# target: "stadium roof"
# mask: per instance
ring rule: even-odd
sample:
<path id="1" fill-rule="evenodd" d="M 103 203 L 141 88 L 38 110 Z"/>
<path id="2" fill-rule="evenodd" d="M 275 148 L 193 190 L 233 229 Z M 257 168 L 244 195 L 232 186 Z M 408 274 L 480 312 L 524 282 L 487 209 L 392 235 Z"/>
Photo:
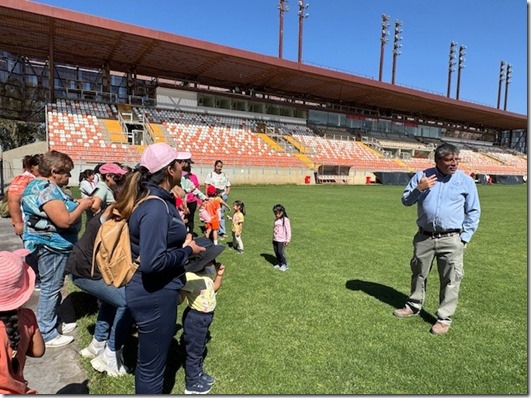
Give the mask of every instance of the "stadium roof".
<path id="1" fill-rule="evenodd" d="M 343 104 L 354 107 L 371 107 L 386 112 L 405 113 L 422 119 L 445 120 L 462 124 L 499 130 L 527 129 L 527 116 L 490 107 L 349 74 L 312 66 L 163 32 L 24 0 L 2 0 L 0 7 L 0 50 L 35 58 L 48 59 L 52 50 L 54 62 L 97 68 L 107 64 L 112 71 L 134 71 L 140 75 L 197 82 L 204 85 L 231 88 L 235 87 L 252 88 L 272 95 L 277 94 L 296 98 Z"/>

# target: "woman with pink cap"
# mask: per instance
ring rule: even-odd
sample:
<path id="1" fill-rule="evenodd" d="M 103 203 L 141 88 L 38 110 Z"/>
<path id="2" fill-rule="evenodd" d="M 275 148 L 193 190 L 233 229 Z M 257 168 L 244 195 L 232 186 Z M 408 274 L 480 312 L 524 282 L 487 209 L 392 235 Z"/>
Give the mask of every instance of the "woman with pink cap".
<path id="1" fill-rule="evenodd" d="M 35 273 L 22 259 L 30 253 L 27 249 L 20 249 L 12 252 L 0 251 L 0 394 L 34 394 L 38 392 L 29 388 L 23 374 L 26 356 L 35 357 L 43 357 L 45 350 L 45 346 L 43 338 L 39 330 L 34 312 L 30 309 L 22 307 L 29 299 L 34 289 Z"/>
<path id="2" fill-rule="evenodd" d="M 128 308 L 138 328 L 138 342 L 137 365 L 135 371 L 135 393 L 140 394 L 159 394 L 163 392 L 163 384 L 167 358 L 175 331 L 178 302 L 180 291 L 186 282 L 184 266 L 190 255 L 206 250 L 191 240 L 185 244 L 187 229 L 175 205 L 175 199 L 171 191 L 181 180 L 182 171 L 180 162 L 181 154 L 165 143 L 157 143 L 148 146 L 142 153 L 139 168 L 127 178 L 123 192 L 113 207 L 128 221 L 133 259 L 140 258 L 140 265 L 129 283 L 125 287 L 125 295 Z M 148 196 L 157 197 L 139 202 Z"/>
<path id="3" fill-rule="evenodd" d="M 94 195 L 94 200 L 91 209 L 94 215 L 103 210 L 109 205 L 115 201 L 114 195 L 112 190 L 116 185 L 122 181 L 127 173 L 127 171 L 114 163 L 106 163 L 99 167 L 99 171 L 101 178 L 96 187 L 97 191 Z"/>

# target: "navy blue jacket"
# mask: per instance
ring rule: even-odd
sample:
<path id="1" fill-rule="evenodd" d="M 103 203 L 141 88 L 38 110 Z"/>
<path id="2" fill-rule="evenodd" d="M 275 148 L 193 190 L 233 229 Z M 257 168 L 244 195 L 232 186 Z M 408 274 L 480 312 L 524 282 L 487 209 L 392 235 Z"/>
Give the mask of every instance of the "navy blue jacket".
<path id="1" fill-rule="evenodd" d="M 162 288 L 176 290 L 180 290 L 184 285 L 186 281 L 185 277 L 184 264 L 193 251 L 190 247 L 182 247 L 186 237 L 187 229 L 177 210 L 174 195 L 154 184 L 149 185 L 150 194 L 158 196 L 166 202 L 167 206 L 161 201 L 157 199 L 150 199 L 143 202 L 134 210 L 128 222 L 130 235 L 133 258 L 140 256 L 140 265 L 128 286 L 132 286 L 136 283 L 142 283 L 147 291 L 155 291 Z"/>

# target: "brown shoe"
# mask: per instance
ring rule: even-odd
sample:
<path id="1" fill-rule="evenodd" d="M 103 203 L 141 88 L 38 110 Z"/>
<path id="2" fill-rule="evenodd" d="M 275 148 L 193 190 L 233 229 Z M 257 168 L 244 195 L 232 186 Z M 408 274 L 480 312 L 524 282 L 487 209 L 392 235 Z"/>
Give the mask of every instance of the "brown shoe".
<path id="1" fill-rule="evenodd" d="M 415 312 L 413 309 L 406 305 L 405 307 L 400 309 L 396 309 L 393 313 L 394 316 L 401 318 L 405 318 L 414 316 L 418 315 L 420 311 Z"/>
<path id="2" fill-rule="evenodd" d="M 442 335 L 446 334 L 449 330 L 450 326 L 449 324 L 445 324 L 438 321 L 432 327 L 430 331 L 432 334 L 437 335 Z"/>

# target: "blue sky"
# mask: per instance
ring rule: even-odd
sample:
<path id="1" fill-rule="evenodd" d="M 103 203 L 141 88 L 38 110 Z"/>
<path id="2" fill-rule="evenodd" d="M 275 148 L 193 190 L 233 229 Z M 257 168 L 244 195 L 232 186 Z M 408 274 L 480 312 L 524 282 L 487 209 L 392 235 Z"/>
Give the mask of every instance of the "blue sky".
<path id="1" fill-rule="evenodd" d="M 306 12 L 310 15 L 304 20 L 302 62 L 371 78 L 378 79 L 380 54 L 381 14 L 391 16 L 389 42 L 385 48 L 383 81 L 391 83 L 393 30 L 396 19 L 402 21 L 401 55 L 397 57 L 396 84 L 444 95 L 447 91 L 448 75 L 449 45 L 451 41 L 467 46 L 464 67 L 461 74 L 460 99 L 494 107 L 497 103 L 500 63 L 502 60 L 512 65 L 512 76 L 508 91 L 507 110 L 527 115 L 527 3 L 523 0 L 332 0 L 305 0 L 309 5 Z M 279 52 L 279 0 L 152 0 L 39 0 L 38 2 L 137 25 L 258 53 L 277 57 Z M 298 0 L 287 0 L 289 11 L 284 14 L 284 32 L 283 59 L 298 61 Z M 456 98 L 457 71 L 452 74 L 451 97 Z M 500 106 L 503 110 L 505 94 L 505 82 L 502 87 Z"/>

